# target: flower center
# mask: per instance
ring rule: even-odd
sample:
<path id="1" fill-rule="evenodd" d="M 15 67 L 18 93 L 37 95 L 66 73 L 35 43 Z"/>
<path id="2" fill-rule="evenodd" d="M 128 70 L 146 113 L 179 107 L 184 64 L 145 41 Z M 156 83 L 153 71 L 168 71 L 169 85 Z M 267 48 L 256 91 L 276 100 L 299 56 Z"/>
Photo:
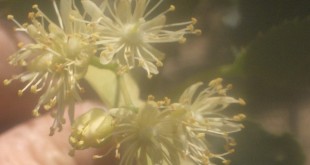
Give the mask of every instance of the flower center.
<path id="1" fill-rule="evenodd" d="M 123 42 L 131 44 L 139 44 L 141 42 L 142 38 L 141 32 L 139 26 L 139 24 L 129 24 L 125 26 L 124 29 L 122 36 L 122 38 Z"/>

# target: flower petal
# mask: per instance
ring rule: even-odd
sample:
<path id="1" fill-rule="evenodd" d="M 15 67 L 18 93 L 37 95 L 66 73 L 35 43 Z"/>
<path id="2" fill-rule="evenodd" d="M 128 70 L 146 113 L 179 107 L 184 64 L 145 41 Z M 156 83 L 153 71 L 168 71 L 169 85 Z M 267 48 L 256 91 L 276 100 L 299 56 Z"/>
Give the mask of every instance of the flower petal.
<path id="1" fill-rule="evenodd" d="M 198 82 L 194 84 L 187 88 L 183 93 L 179 99 L 179 102 L 183 104 L 188 105 L 192 103 L 193 97 L 197 90 L 202 84 L 203 86 L 203 83 L 202 82 Z"/>
<path id="2" fill-rule="evenodd" d="M 90 0 L 82 0 L 81 2 L 83 6 L 86 13 L 90 15 L 91 19 L 94 21 L 101 17 L 103 15 L 103 11 L 93 2 Z"/>
<path id="3" fill-rule="evenodd" d="M 130 22 L 132 17 L 131 8 L 131 4 L 132 2 L 128 0 L 119 0 L 117 5 L 116 12 L 116 13 L 118 17 L 121 21 L 122 23 L 126 23 Z"/>

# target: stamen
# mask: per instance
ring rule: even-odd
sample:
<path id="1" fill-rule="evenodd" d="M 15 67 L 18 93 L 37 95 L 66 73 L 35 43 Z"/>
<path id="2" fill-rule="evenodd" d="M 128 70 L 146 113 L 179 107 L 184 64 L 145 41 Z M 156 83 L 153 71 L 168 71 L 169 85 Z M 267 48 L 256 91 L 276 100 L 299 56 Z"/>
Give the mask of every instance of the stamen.
<path id="1" fill-rule="evenodd" d="M 36 14 L 37 15 L 45 19 L 46 19 L 47 22 L 52 23 L 53 23 L 53 21 L 49 19 L 49 17 L 44 14 L 39 8 L 37 4 L 34 4 L 33 7 L 35 9 L 38 11 Z M 42 24 L 44 25 L 43 21 Z"/>
<path id="2" fill-rule="evenodd" d="M 10 79 L 5 79 L 4 81 L 3 79 L 3 84 L 6 86 L 10 84 L 12 80 Z"/>
<path id="3" fill-rule="evenodd" d="M 9 15 L 8 14 L 7 19 L 13 21 L 21 30 L 25 30 L 25 28 L 17 21 L 15 19 L 13 15 Z"/>
<path id="4" fill-rule="evenodd" d="M 243 99 L 239 98 L 238 101 L 239 99 L 239 104 L 242 105 L 246 105 L 246 103 Z"/>
<path id="5" fill-rule="evenodd" d="M 179 40 L 180 45 L 181 44 L 184 44 L 185 43 L 187 39 L 185 37 L 181 37 Z"/>
<path id="6" fill-rule="evenodd" d="M 36 117 L 40 116 L 39 109 L 39 107 L 36 107 L 32 112 L 33 116 Z"/>
<path id="7" fill-rule="evenodd" d="M 61 17 L 60 13 L 55 0 L 52 0 L 53 2 L 54 9 L 56 13 L 59 23 L 59 24 L 62 30 L 63 29 L 64 29 L 63 25 L 63 21 Z"/>
<path id="8" fill-rule="evenodd" d="M 156 3 L 158 4 L 155 4 L 144 16 L 144 18 L 146 18 L 159 6 L 163 1 L 164 0 L 160 0 Z M 147 7 L 146 5 L 145 7 Z M 147 4 L 148 4 L 148 3 L 147 2 Z"/>

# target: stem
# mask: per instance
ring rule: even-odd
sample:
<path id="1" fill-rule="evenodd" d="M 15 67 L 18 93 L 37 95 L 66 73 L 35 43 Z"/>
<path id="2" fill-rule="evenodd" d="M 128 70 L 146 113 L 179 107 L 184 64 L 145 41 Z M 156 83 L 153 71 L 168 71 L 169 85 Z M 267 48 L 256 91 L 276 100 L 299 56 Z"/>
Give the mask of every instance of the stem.
<path id="1" fill-rule="evenodd" d="M 120 76 L 117 74 L 116 80 L 117 78 L 116 82 L 117 80 L 116 92 L 115 96 L 114 107 L 118 107 L 120 102 L 120 90 L 121 92 L 120 87 L 121 89 L 120 84 Z"/>
<path id="2" fill-rule="evenodd" d="M 126 105 L 130 107 L 133 106 L 133 103 L 130 97 L 127 87 L 125 83 L 124 76 L 122 75 L 119 76 L 120 85 L 120 89 L 123 95 L 123 98 Z"/>
<path id="3" fill-rule="evenodd" d="M 57 16 L 59 23 L 59 24 L 62 30 L 63 28 L 64 30 L 63 21 L 61 17 L 60 13 L 55 0 L 51 0 L 53 1 L 53 6 Z"/>
<path id="4" fill-rule="evenodd" d="M 91 65 L 101 69 L 106 69 L 114 71 L 118 70 L 117 69 L 117 64 L 107 64 L 105 65 L 100 63 L 100 61 L 98 57 L 92 56 L 90 59 L 90 63 Z"/>

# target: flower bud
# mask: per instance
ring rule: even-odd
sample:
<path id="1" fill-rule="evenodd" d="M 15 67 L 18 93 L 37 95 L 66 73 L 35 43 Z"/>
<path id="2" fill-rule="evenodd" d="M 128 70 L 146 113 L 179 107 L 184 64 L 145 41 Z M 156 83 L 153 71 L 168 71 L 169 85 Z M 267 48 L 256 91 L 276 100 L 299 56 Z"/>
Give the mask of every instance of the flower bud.
<path id="1" fill-rule="evenodd" d="M 74 149 L 85 149 L 91 147 L 99 147 L 109 139 L 110 135 L 114 128 L 114 121 L 113 117 L 101 109 L 93 109 L 88 112 L 84 114 L 77 118 L 73 124 L 72 129 L 71 136 L 70 134 L 69 141 L 70 143 Z"/>

